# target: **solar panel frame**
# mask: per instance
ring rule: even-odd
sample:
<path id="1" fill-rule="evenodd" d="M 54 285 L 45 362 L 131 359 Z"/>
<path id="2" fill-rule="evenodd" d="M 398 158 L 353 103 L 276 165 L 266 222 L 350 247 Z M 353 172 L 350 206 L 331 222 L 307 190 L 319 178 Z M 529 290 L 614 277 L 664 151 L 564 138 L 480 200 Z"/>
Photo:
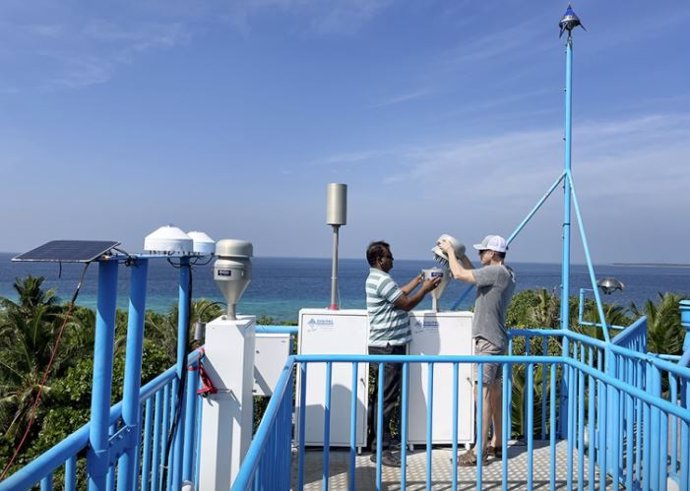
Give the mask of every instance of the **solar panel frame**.
<path id="1" fill-rule="evenodd" d="M 25 253 L 12 258 L 12 262 L 54 262 L 87 263 L 92 262 L 98 259 L 121 243 L 117 241 L 68 240 L 53 240 Z"/>

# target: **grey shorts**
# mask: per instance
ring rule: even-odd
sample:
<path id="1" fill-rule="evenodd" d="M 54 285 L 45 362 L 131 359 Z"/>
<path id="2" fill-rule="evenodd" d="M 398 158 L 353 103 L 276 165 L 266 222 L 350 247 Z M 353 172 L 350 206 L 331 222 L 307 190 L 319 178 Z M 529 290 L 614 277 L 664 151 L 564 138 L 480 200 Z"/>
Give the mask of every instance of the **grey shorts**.
<path id="1" fill-rule="evenodd" d="M 482 380 L 484 385 L 485 386 L 494 382 L 500 382 L 502 379 L 503 370 L 502 368 L 503 364 L 499 363 L 484 363 L 482 368 L 483 372 Z M 500 348 L 483 338 L 478 337 L 474 339 L 475 355 L 505 355 L 505 350 Z M 473 366 L 473 380 L 478 381 L 478 363 Z"/>

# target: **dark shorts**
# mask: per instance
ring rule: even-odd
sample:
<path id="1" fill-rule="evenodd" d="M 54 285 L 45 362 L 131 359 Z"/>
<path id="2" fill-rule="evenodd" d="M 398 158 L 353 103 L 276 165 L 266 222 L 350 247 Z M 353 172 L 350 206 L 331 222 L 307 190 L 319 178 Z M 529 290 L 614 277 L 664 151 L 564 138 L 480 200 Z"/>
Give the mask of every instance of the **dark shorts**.
<path id="1" fill-rule="evenodd" d="M 482 380 L 484 385 L 485 386 L 494 382 L 499 382 L 502 380 L 503 368 L 502 370 L 503 364 L 499 363 L 484 363 L 482 368 L 483 372 Z M 483 338 L 474 338 L 474 355 L 505 355 L 505 350 L 500 348 Z M 473 366 L 473 378 L 476 382 L 478 379 L 478 363 Z"/>

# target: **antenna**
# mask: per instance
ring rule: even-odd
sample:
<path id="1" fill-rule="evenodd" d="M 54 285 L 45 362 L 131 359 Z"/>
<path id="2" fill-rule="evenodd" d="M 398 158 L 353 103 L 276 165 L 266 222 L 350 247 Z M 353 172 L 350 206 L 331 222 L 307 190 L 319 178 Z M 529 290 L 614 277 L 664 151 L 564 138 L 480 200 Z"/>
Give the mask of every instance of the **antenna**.
<path id="1" fill-rule="evenodd" d="M 326 222 L 333 227 L 333 242 L 332 265 L 331 290 L 331 299 L 329 309 L 334 310 L 338 310 L 337 295 L 338 257 L 339 227 L 346 224 L 347 204 L 347 184 L 331 183 L 327 185 L 327 201 Z"/>

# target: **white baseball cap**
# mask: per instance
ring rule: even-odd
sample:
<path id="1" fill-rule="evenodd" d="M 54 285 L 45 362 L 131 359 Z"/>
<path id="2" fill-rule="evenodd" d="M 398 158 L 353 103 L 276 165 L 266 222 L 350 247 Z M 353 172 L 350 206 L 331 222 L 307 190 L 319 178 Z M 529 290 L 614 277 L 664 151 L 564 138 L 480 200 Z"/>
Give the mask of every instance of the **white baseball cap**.
<path id="1" fill-rule="evenodd" d="M 490 250 L 503 253 L 508 249 L 507 241 L 502 237 L 498 235 L 487 235 L 480 244 L 474 244 L 473 247 L 478 250 Z"/>

